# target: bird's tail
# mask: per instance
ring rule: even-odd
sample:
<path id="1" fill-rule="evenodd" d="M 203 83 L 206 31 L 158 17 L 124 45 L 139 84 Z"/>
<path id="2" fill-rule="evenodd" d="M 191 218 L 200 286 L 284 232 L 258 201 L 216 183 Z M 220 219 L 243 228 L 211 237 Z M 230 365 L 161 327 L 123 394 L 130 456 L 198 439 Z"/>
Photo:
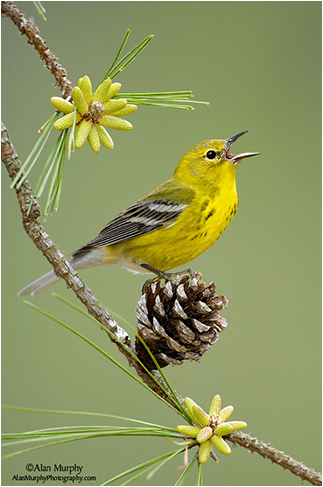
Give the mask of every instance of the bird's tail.
<path id="1" fill-rule="evenodd" d="M 93 250 L 75 253 L 75 254 L 69 262 L 76 271 L 83 268 L 90 267 L 107 263 L 105 259 L 105 251 L 101 249 L 93 249 Z M 18 292 L 18 296 L 22 296 L 28 294 L 35 295 L 42 291 L 60 279 L 53 270 L 52 270 L 25 287 Z"/>
<path id="2" fill-rule="evenodd" d="M 41 291 L 45 289 L 55 282 L 60 279 L 55 273 L 53 270 L 52 270 L 25 287 L 18 292 L 18 296 L 22 296 L 27 294 L 31 294 L 33 296 Z"/>

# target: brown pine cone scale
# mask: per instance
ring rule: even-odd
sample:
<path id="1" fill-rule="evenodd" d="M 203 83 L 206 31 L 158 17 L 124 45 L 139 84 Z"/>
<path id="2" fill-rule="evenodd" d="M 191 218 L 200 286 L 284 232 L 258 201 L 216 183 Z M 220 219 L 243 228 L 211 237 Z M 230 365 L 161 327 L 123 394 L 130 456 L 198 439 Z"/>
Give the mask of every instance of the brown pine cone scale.
<path id="1" fill-rule="evenodd" d="M 136 309 L 138 334 L 146 344 L 157 361 L 160 367 L 164 367 L 168 365 L 180 365 L 185 360 L 198 361 L 202 356 L 219 338 L 219 334 L 227 325 L 226 319 L 220 316 L 219 311 L 227 308 L 227 299 L 223 296 L 216 295 L 214 281 L 207 286 L 201 279 L 202 275 L 196 272 L 196 277 L 191 277 L 187 274 L 179 275 L 175 283 L 161 279 L 155 282 L 146 284 L 143 289 L 143 294 L 139 301 Z M 136 350 L 139 358 L 149 370 L 156 369 L 155 365 L 138 336 L 136 336 Z"/>

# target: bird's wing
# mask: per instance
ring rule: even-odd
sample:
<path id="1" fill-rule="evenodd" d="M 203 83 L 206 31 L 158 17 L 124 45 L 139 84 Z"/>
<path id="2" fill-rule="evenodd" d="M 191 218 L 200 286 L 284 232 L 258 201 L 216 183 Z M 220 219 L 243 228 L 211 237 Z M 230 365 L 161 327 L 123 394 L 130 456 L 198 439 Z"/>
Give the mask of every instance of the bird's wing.
<path id="1" fill-rule="evenodd" d="M 132 205 L 107 224 L 95 239 L 90 242 L 73 253 L 73 258 L 81 257 L 81 254 L 92 249 L 98 248 L 135 238 L 151 232 L 166 225 L 174 223 L 178 217 L 188 205 L 193 197 L 194 191 L 184 199 L 187 202 L 175 201 L 178 199 L 173 197 L 170 201 L 165 198 L 161 198 L 146 200 L 144 199 Z"/>

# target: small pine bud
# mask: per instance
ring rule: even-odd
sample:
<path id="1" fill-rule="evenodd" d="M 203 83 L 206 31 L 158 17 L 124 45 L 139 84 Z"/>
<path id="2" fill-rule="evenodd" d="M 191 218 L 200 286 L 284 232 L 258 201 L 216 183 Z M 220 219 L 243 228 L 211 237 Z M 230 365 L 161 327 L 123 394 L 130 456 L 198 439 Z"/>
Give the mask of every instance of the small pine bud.
<path id="1" fill-rule="evenodd" d="M 105 103 L 111 98 L 120 90 L 121 86 L 121 84 L 119 83 L 113 83 L 110 87 L 106 93 L 105 97 L 102 102 Z"/>
<path id="2" fill-rule="evenodd" d="M 187 397 L 184 400 L 186 407 L 187 413 L 191 420 L 194 421 L 194 414 L 192 410 L 192 405 L 195 404 L 193 400 L 191 398 Z"/>
<path id="3" fill-rule="evenodd" d="M 100 141 L 96 126 L 94 125 L 92 125 L 91 129 L 88 136 L 88 140 L 90 145 L 92 149 L 95 153 L 98 153 L 100 149 Z"/>
<path id="4" fill-rule="evenodd" d="M 76 131 L 75 138 L 75 147 L 76 149 L 80 149 L 84 144 L 88 136 L 91 129 L 92 123 L 91 121 L 83 120 L 82 120 L 79 125 Z"/>
<path id="5" fill-rule="evenodd" d="M 73 112 L 74 110 L 74 105 L 66 100 L 60 97 L 52 97 L 50 101 L 56 109 L 64 113 L 65 114 L 69 114 Z"/>
<path id="6" fill-rule="evenodd" d="M 114 115 L 115 116 L 120 117 L 118 116 L 123 116 L 128 115 L 132 113 L 137 110 L 138 107 L 136 105 L 128 104 L 124 107 L 124 108 L 113 113 Z"/>
<path id="7" fill-rule="evenodd" d="M 54 129 L 59 130 L 63 130 L 68 128 L 72 126 L 74 119 L 74 113 L 69 113 L 58 120 L 53 124 Z"/>
<path id="8" fill-rule="evenodd" d="M 99 122 L 102 126 L 115 129 L 118 130 L 122 130 L 127 131 L 132 129 L 133 128 L 131 124 L 127 121 L 111 115 L 104 115 L 104 116 L 100 118 Z"/>
<path id="9" fill-rule="evenodd" d="M 127 100 L 125 99 L 118 99 L 114 100 L 111 100 L 104 104 L 105 112 L 106 115 L 110 114 L 119 110 L 119 111 L 124 108 L 127 104 Z"/>
<path id="10" fill-rule="evenodd" d="M 225 422 L 229 417 L 232 413 L 234 408 L 231 405 L 226 407 L 220 411 L 219 416 L 221 422 Z"/>
<path id="11" fill-rule="evenodd" d="M 88 105 L 85 100 L 82 90 L 78 86 L 73 88 L 73 100 L 76 107 L 79 112 L 83 115 L 87 112 L 88 108 Z"/>
<path id="12" fill-rule="evenodd" d="M 224 423 L 226 422 L 222 423 L 218 426 L 216 427 L 214 432 L 215 432 L 216 435 L 221 436 L 230 434 L 233 430 L 233 425 L 232 427 L 230 423 Z"/>
<path id="13" fill-rule="evenodd" d="M 103 145 L 109 149 L 113 149 L 114 148 L 114 144 L 112 139 L 111 137 L 105 129 L 98 124 L 97 126 L 96 126 L 99 137 L 102 144 Z"/>
<path id="14" fill-rule="evenodd" d="M 208 426 L 207 426 L 203 428 L 202 428 L 197 435 L 196 440 L 197 438 L 198 443 L 203 443 L 211 438 L 213 434 L 212 428 Z"/>
<path id="15" fill-rule="evenodd" d="M 103 103 L 108 100 L 107 96 L 112 82 L 110 78 L 108 78 L 102 82 L 98 87 L 95 92 L 93 96 L 93 100 L 98 102 Z"/>
<path id="16" fill-rule="evenodd" d="M 221 397 L 218 395 L 216 395 L 213 399 L 210 407 L 209 414 L 210 416 L 215 414 L 216 415 L 218 416 L 220 412 L 221 406 Z"/>
<path id="17" fill-rule="evenodd" d="M 83 79 L 84 78 L 80 78 L 78 81 L 77 87 L 78 86 L 80 89 L 82 84 Z"/>
<path id="18" fill-rule="evenodd" d="M 232 427 L 232 431 L 237 431 L 243 429 L 247 427 L 247 423 L 242 421 L 232 421 L 228 423 L 226 424 L 228 424 Z"/>
<path id="19" fill-rule="evenodd" d="M 200 428 L 189 425 L 178 425 L 177 427 L 177 431 L 182 434 L 189 437 L 194 438 L 196 438 L 200 430 Z"/>
<path id="20" fill-rule="evenodd" d="M 208 414 L 199 406 L 195 404 L 195 405 L 192 406 L 193 412 L 200 425 L 204 427 L 208 425 L 210 422 L 210 418 Z"/>
<path id="21" fill-rule="evenodd" d="M 84 76 L 82 80 L 81 85 L 79 86 L 83 93 L 85 100 L 88 105 L 90 105 L 92 101 L 92 85 L 89 77 L 88 76 Z"/>
<path id="22" fill-rule="evenodd" d="M 211 441 L 217 450 L 226 455 L 230 454 L 231 452 L 231 450 L 229 446 L 223 439 L 221 436 L 215 436 L 212 436 Z"/>
<path id="23" fill-rule="evenodd" d="M 211 451 L 211 447 L 212 447 L 211 441 L 206 441 L 200 445 L 199 452 L 199 459 L 200 463 L 205 464 L 208 459 Z"/>
<path id="24" fill-rule="evenodd" d="M 196 404 L 191 398 L 187 397 L 184 400 L 186 407 L 187 413 L 191 420 L 196 424 L 200 426 L 201 426 L 197 418 L 193 409 L 193 405 L 194 405 L 198 406 Z"/>

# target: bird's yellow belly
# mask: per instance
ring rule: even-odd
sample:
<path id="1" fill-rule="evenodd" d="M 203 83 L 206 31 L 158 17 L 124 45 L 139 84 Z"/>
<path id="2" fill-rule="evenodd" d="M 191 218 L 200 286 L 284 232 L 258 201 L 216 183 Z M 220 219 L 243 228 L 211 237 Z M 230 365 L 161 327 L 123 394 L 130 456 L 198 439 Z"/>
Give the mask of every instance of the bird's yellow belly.
<path id="1" fill-rule="evenodd" d="M 146 263 L 159 270 L 166 271 L 186 264 L 205 251 L 215 243 L 234 216 L 237 208 L 237 198 L 233 198 L 220 207 L 207 205 L 205 201 L 201 203 L 202 208 L 198 209 L 199 215 L 196 219 L 196 212 L 187 212 L 182 214 L 175 223 L 154 231 L 136 239 L 111 245 L 107 249 L 107 261 L 119 263 L 130 270 L 143 273 L 144 269 L 140 267 L 140 263 Z"/>

